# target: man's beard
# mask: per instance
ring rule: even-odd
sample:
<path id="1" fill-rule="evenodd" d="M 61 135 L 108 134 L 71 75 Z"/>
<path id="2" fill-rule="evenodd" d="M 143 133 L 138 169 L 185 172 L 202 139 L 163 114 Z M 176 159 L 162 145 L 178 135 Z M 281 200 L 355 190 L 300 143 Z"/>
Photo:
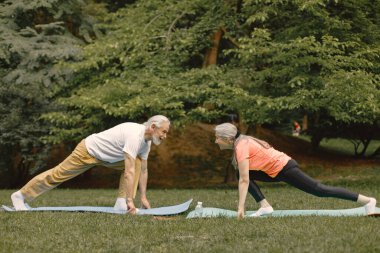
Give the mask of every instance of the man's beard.
<path id="1" fill-rule="evenodd" d="M 158 146 L 159 145 L 160 145 L 162 141 L 161 140 L 160 138 L 154 135 L 153 134 L 152 139 L 153 143 Z"/>

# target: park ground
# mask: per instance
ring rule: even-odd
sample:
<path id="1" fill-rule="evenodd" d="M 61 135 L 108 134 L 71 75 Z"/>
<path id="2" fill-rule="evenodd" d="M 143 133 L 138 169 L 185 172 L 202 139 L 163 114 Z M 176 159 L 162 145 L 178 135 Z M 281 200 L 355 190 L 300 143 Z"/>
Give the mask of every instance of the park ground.
<path id="1" fill-rule="evenodd" d="M 62 212 L 16 213 L 0 212 L 0 252 L 200 252 L 323 252 L 364 252 L 380 252 L 379 236 L 380 219 L 373 217 L 315 217 L 249 218 L 238 220 L 234 218 L 210 218 L 186 219 L 186 213 L 162 220 L 158 217 L 92 213 L 66 213 Z M 170 205 L 180 203 L 192 198 L 193 202 L 189 211 L 193 210 L 197 201 L 202 201 L 205 207 L 217 207 L 229 209 L 235 209 L 237 205 L 237 193 L 235 189 L 227 188 L 223 189 L 190 189 L 150 190 L 149 197 L 153 206 Z M 276 184 L 262 188 L 275 209 L 337 209 L 358 207 L 356 203 L 342 200 L 317 198 L 281 184 Z M 32 206 L 64 206 L 77 205 L 112 206 L 115 199 L 115 190 L 109 189 L 56 189 L 42 196 L 33 202 Z M 346 187 L 380 199 L 379 176 L 372 173 L 370 182 L 348 180 L 328 183 Z M 10 205 L 10 190 L 1 190 L 0 195 L 0 202 Z M 247 202 L 247 210 L 253 210 L 258 208 L 250 196 Z"/>
<path id="2" fill-rule="evenodd" d="M 187 213 L 162 219 L 159 217 L 88 213 L 43 212 L 39 213 L 11 213 L 0 211 L 0 252 L 280 252 L 322 252 L 380 252 L 380 218 L 368 217 L 313 217 L 253 218 L 239 220 L 232 218 L 218 218 L 186 219 Z M 219 157 L 211 151 L 206 149 L 217 167 L 202 157 L 197 161 L 204 161 L 199 170 L 195 169 L 193 162 L 200 153 L 197 144 L 190 141 L 186 143 L 193 147 L 193 154 L 188 147 L 187 158 L 177 170 L 164 169 L 151 172 L 151 187 L 147 193 L 153 207 L 178 204 L 190 199 L 194 199 L 189 211 L 193 210 L 197 201 L 202 201 L 205 207 L 215 207 L 236 210 L 238 195 L 235 181 L 226 184 L 222 184 L 225 174 L 224 165 L 231 155 L 224 153 Z M 283 135 L 278 135 L 264 131 L 260 135 L 268 134 L 266 139 L 292 155 L 306 172 L 326 184 L 348 188 L 354 191 L 380 199 L 380 165 L 378 160 L 354 159 L 350 153 L 350 144 L 342 140 L 331 140 L 323 144 L 323 148 L 316 153 L 309 152 L 305 140 Z M 264 193 L 275 209 L 338 209 L 359 207 L 357 203 L 341 200 L 314 197 L 281 183 L 260 184 Z M 105 189 L 100 185 L 93 189 L 76 189 L 68 185 L 55 189 L 33 201 L 31 206 L 71 206 L 78 205 L 101 206 L 113 206 L 117 193 L 116 186 Z M 160 165 L 165 163 L 159 155 L 169 158 L 179 156 L 175 145 L 185 145 L 177 140 L 153 151 L 153 160 Z M 10 205 L 11 190 L 0 190 L 0 204 Z M 258 207 L 249 195 L 247 201 L 247 210 L 254 210 Z M 101 179 L 106 174 L 98 173 L 90 176 Z M 213 140 L 211 136 L 207 141 L 211 146 Z M 168 152 L 171 146 L 175 151 Z M 162 180 L 165 176 L 168 181 Z"/>

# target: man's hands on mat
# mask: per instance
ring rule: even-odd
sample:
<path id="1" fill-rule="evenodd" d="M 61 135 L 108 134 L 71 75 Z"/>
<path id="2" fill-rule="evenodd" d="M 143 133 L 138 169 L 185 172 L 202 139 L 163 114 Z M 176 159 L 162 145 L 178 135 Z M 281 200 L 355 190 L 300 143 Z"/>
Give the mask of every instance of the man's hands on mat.
<path id="1" fill-rule="evenodd" d="M 133 199 L 127 199 L 127 203 L 128 211 L 129 214 L 133 214 L 133 215 L 137 213 L 137 209 L 134 204 Z M 150 204 L 147 198 L 146 197 L 142 197 L 141 200 L 141 206 L 143 209 L 147 209 L 151 208 Z"/>
<path id="2" fill-rule="evenodd" d="M 137 210 L 135 206 L 132 198 L 127 198 L 127 202 L 128 212 L 126 213 L 131 214 L 135 215 L 137 212 Z"/>
<path id="3" fill-rule="evenodd" d="M 141 207 L 145 209 L 150 209 L 151 207 L 149 202 L 147 198 L 145 197 L 141 197 Z"/>

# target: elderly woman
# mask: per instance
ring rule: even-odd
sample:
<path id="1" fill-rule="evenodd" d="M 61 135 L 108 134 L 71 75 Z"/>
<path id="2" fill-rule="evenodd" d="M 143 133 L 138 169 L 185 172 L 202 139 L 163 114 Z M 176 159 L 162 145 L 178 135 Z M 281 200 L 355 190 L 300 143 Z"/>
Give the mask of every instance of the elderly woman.
<path id="1" fill-rule="evenodd" d="M 236 127 L 232 124 L 228 123 L 224 123 L 216 126 L 215 130 L 216 139 L 215 143 L 218 144 L 221 150 L 230 149 L 234 151 L 233 162 L 235 167 L 239 172 L 239 195 L 238 218 L 243 218 L 245 210 L 245 202 L 247 191 L 251 194 L 260 205 L 260 208 L 251 216 L 259 216 L 272 213 L 273 209 L 266 199 L 255 181 L 274 182 L 278 182 L 283 181 L 303 191 L 319 197 L 332 197 L 354 201 L 364 206 L 368 215 L 374 213 L 376 205 L 376 199 L 352 192 L 342 188 L 327 186 L 322 184 L 301 171 L 296 161 L 284 153 L 277 150 L 264 141 L 248 136 L 240 134 Z"/>

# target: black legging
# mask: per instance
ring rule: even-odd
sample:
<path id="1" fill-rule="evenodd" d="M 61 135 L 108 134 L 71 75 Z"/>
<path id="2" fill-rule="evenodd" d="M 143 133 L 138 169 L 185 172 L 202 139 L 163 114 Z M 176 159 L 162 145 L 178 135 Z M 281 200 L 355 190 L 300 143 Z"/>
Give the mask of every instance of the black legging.
<path id="1" fill-rule="evenodd" d="M 358 194 L 347 190 L 343 188 L 337 187 L 327 186 L 322 184 L 309 176 L 300 170 L 298 165 L 296 161 L 292 159 L 287 163 L 277 176 L 273 178 L 269 176 L 265 173 L 261 171 L 250 170 L 249 173 L 250 182 L 249 183 L 248 191 L 254 198 L 258 203 L 265 198 L 263 194 L 258 186 L 254 180 L 266 182 L 279 182 L 283 181 L 301 190 L 319 197 L 332 197 L 354 201 L 357 201 L 358 197 Z M 239 178 L 239 172 L 237 174 L 238 178 Z"/>

